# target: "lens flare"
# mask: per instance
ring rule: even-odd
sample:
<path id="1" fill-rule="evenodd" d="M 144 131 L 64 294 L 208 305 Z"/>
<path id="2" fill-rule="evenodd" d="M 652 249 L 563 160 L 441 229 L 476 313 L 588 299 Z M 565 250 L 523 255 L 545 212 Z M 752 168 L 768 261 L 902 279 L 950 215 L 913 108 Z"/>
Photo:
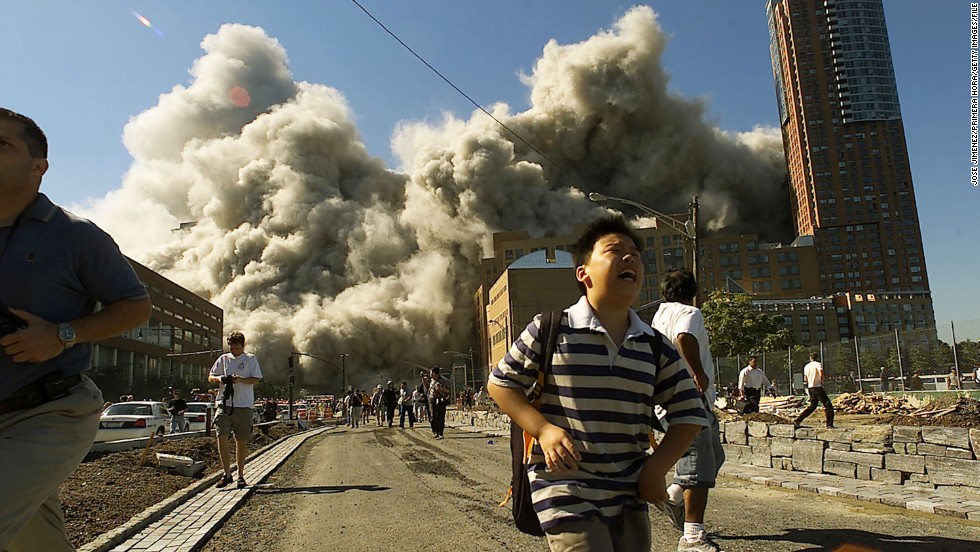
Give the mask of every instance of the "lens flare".
<path id="1" fill-rule="evenodd" d="M 143 26 L 154 31 L 154 33 L 163 38 L 164 34 L 160 29 L 153 26 L 149 19 L 135 11 L 131 13 Z"/>
<path id="2" fill-rule="evenodd" d="M 241 108 L 247 107 L 250 103 L 251 99 L 247 90 L 240 86 L 235 86 L 230 89 L 228 94 L 229 100 L 234 106 Z"/>

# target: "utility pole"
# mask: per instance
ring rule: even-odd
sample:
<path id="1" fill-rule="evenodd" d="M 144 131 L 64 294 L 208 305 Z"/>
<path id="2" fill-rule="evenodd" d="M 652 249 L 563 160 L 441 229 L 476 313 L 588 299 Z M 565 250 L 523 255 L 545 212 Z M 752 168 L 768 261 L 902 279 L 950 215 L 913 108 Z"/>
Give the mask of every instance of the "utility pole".
<path id="1" fill-rule="evenodd" d="M 342 359 L 342 393 L 347 393 L 346 372 L 346 358 L 351 355 L 344 353 L 339 355 Z"/>
<path id="2" fill-rule="evenodd" d="M 699 241 L 697 233 L 698 214 L 700 205 L 698 196 L 693 196 L 692 200 L 689 206 L 690 210 L 690 216 L 691 226 L 689 236 L 693 244 L 692 259 L 692 271 L 698 284 L 698 292 L 695 298 L 696 308 L 701 306 L 701 290 L 704 285 L 701 275 L 699 272 L 698 255 Z"/>
<path id="3" fill-rule="evenodd" d="M 291 421 L 293 418 L 293 408 L 294 396 L 293 392 L 294 388 L 294 357 L 291 353 L 288 358 L 288 367 L 289 371 L 288 378 L 288 416 Z"/>

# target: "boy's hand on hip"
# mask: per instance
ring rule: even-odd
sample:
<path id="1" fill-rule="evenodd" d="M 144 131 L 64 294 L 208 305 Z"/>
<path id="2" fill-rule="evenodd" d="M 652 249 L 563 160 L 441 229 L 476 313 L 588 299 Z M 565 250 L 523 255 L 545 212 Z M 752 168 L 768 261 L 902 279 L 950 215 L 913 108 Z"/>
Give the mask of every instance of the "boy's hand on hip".
<path id="1" fill-rule="evenodd" d="M 666 484 L 665 481 L 666 472 L 661 470 L 648 458 L 641 469 L 638 482 L 638 490 L 640 498 L 649 503 L 661 503 L 667 500 Z"/>
<path id="2" fill-rule="evenodd" d="M 578 469 L 577 461 L 581 460 L 581 456 L 575 449 L 573 442 L 567 433 L 561 428 L 552 424 L 547 424 L 540 431 L 537 439 L 542 448 L 545 458 L 548 471 L 559 472 Z"/>

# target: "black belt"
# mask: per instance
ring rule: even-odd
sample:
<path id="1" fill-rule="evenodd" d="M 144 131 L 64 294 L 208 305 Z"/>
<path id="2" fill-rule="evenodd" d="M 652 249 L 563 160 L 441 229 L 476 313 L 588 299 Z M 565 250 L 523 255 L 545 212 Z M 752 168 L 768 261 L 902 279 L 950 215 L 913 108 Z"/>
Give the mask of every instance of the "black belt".
<path id="1" fill-rule="evenodd" d="M 58 372 L 44 376 L 38 380 L 21 388 L 11 397 L 0 401 L 0 415 L 15 411 L 35 407 L 50 401 L 62 398 L 68 395 L 71 388 L 83 381 L 81 374 L 67 375 Z"/>

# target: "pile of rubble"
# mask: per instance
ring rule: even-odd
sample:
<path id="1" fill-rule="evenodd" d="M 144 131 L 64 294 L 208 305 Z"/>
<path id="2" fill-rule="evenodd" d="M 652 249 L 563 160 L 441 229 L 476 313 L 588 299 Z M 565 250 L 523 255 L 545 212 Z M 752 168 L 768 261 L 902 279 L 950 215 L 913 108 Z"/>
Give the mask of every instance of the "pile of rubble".
<path id="1" fill-rule="evenodd" d="M 940 399 L 922 402 L 913 398 L 888 396 L 879 394 L 868 394 L 859 392 L 839 394 L 833 401 L 836 411 L 851 414 L 890 414 L 911 417 L 937 418 L 952 414 L 962 416 L 980 416 L 980 401 L 964 397 L 958 397 L 951 399 Z"/>
<path id="2" fill-rule="evenodd" d="M 924 416 L 932 418 L 936 418 L 952 414 L 963 416 L 980 416 L 980 401 L 964 397 L 958 397 L 952 401 L 938 401 L 927 404 L 921 408 L 911 413 L 912 416 Z"/>
<path id="3" fill-rule="evenodd" d="M 911 415 L 918 409 L 910 403 L 908 399 L 878 394 L 857 392 L 855 393 L 844 393 L 837 396 L 833 401 L 834 408 L 839 412 L 850 414 L 884 414 Z"/>

